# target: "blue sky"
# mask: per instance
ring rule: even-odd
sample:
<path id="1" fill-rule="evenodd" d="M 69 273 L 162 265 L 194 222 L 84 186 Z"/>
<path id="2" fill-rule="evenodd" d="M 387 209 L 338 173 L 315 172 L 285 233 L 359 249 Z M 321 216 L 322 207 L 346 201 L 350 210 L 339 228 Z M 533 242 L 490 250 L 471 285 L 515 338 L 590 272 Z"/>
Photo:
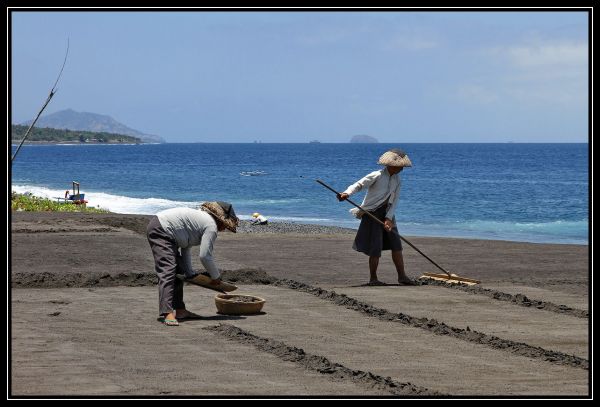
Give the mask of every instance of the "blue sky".
<path id="1" fill-rule="evenodd" d="M 56 94 L 44 114 L 66 109 L 104 114 L 142 132 L 158 135 L 171 142 L 306 142 L 315 139 L 325 142 L 346 142 L 359 133 L 372 136 L 383 142 L 586 142 L 588 138 L 588 14 L 583 11 L 559 12 L 224 12 L 51 12 L 12 12 L 12 123 L 19 123 L 33 118 L 44 102 L 62 64 L 68 38 L 70 42 L 69 58 Z"/>

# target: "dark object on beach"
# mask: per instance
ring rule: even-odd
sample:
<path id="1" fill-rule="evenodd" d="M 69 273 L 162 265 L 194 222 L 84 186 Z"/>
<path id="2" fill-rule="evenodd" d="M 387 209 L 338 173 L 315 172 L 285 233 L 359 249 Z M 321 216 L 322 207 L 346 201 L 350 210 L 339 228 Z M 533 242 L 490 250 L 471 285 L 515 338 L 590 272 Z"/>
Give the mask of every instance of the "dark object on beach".
<path id="1" fill-rule="evenodd" d="M 480 284 L 479 280 L 464 278 L 450 273 L 436 263 L 405 238 L 398 234 L 400 238 L 438 268 L 446 274 L 423 273 L 425 274 L 419 278 L 439 280 L 445 281 L 449 283 L 459 283 L 469 285 Z M 386 224 L 371 213 L 349 199 L 344 199 L 348 202 L 372 218 L 378 223 L 383 226 Z M 316 182 L 335 193 L 338 197 L 341 194 L 329 186 L 322 181 L 317 179 Z"/>
<path id="2" fill-rule="evenodd" d="M 85 198 L 85 194 L 80 193 L 80 186 L 79 182 L 74 181 L 72 182 L 73 186 L 73 194 L 70 194 L 66 199 L 73 202 L 75 204 L 84 204 L 88 202 L 83 198 Z"/>
<path id="3" fill-rule="evenodd" d="M 235 295 L 229 294 L 217 294 L 215 297 L 215 302 L 218 314 L 233 315 L 247 315 L 256 314 L 260 312 L 265 302 L 265 299 L 259 297 L 248 295 L 243 295 L 239 294 Z"/>
<path id="4" fill-rule="evenodd" d="M 77 205 L 81 205 L 85 208 L 88 201 L 84 199 L 86 194 L 80 193 L 80 186 L 79 182 L 73 181 L 72 182 L 73 193 L 71 194 L 69 190 L 66 190 L 64 198 L 62 197 L 56 197 L 58 202 L 71 203 Z"/>

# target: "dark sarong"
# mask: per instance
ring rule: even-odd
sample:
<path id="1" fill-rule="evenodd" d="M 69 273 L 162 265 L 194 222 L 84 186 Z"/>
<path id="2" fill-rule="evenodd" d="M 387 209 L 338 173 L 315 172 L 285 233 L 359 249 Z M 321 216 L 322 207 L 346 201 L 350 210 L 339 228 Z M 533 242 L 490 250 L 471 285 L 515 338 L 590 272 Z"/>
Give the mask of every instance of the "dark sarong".
<path id="1" fill-rule="evenodd" d="M 363 214 L 359 228 L 353 244 L 353 249 L 363 253 L 371 257 L 380 257 L 383 250 L 402 251 L 402 245 L 396 225 L 391 232 L 387 232 L 384 227 L 367 215 Z M 384 221 L 387 208 L 387 203 L 370 212 L 382 221 Z"/>

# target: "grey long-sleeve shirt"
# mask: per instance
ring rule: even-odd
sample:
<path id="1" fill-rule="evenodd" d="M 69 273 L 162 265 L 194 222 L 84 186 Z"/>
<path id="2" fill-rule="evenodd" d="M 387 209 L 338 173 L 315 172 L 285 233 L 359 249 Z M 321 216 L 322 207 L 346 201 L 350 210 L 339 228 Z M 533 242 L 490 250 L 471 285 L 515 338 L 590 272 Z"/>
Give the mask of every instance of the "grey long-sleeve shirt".
<path id="1" fill-rule="evenodd" d="M 187 277 L 193 274 L 191 252 L 193 246 L 200 246 L 199 257 L 204 267 L 213 279 L 220 278 L 220 272 L 213 258 L 213 245 L 217 237 L 218 230 L 217 225 L 213 217 L 205 211 L 183 207 L 164 210 L 156 214 L 163 228 L 169 234 L 174 238 L 181 250 L 182 258 L 182 266 Z"/>

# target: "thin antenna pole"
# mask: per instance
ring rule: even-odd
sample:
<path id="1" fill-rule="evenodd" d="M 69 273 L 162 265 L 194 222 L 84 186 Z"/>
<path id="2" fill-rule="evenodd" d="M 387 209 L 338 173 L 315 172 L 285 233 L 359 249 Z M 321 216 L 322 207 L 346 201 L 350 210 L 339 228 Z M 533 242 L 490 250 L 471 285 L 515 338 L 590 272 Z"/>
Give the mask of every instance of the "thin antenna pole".
<path id="1" fill-rule="evenodd" d="M 38 113 L 36 117 L 28 129 L 11 159 L 11 165 L 29 134 L 42 113 L 56 92 L 56 87 L 62 75 L 67 60 L 69 49 L 69 40 L 68 38 L 67 48 L 64 60 L 58 76 L 44 104 Z"/>

